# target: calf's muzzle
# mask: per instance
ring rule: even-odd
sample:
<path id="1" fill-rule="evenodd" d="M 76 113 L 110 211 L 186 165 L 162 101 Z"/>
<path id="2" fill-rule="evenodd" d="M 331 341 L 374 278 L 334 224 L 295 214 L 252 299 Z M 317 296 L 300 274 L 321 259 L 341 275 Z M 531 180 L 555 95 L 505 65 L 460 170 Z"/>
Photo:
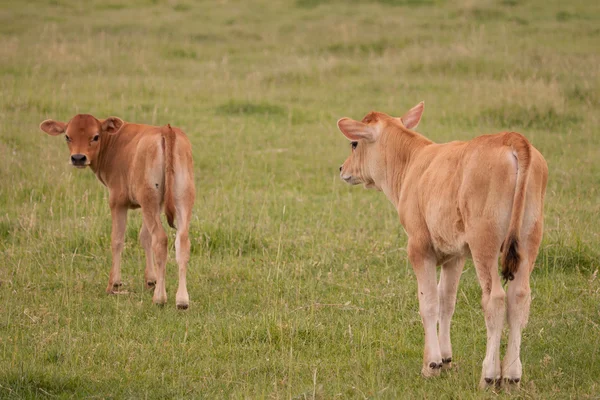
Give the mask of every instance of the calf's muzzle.
<path id="1" fill-rule="evenodd" d="M 71 163 L 75 166 L 85 166 L 86 164 L 87 159 L 86 155 L 82 154 L 74 154 L 72 155 L 71 156 Z"/>

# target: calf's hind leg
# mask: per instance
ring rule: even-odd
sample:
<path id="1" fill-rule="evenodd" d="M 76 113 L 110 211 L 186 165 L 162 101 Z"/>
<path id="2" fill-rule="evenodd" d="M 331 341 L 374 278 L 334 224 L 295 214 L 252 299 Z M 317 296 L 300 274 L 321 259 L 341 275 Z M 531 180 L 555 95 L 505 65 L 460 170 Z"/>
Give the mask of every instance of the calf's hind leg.
<path id="1" fill-rule="evenodd" d="M 187 265 L 189 261 L 190 255 L 189 227 L 195 195 L 195 188 L 192 182 L 187 184 L 183 194 L 178 200 L 176 205 L 177 231 L 175 244 L 176 252 L 176 258 L 179 270 L 179 278 L 178 289 L 176 295 L 176 305 L 178 309 L 187 309 L 189 306 L 189 297 L 187 289 L 186 281 Z"/>
<path id="2" fill-rule="evenodd" d="M 509 282 L 507 294 L 508 305 L 507 309 L 509 330 L 509 336 L 506 353 L 502 365 L 502 376 L 505 384 L 519 384 L 522 376 L 522 366 L 520 358 L 521 337 L 522 329 L 526 326 L 528 319 L 531 300 L 530 287 L 530 277 L 542 238 L 543 223 L 540 219 L 535 225 L 533 231 L 525 240 L 525 247 L 521 249 L 521 253 L 522 259 L 513 280 Z"/>
<path id="3" fill-rule="evenodd" d="M 189 295 L 187 290 L 186 279 L 187 265 L 190 255 L 190 241 L 188 236 L 189 220 L 184 223 L 178 223 L 178 229 L 175 242 L 176 254 L 176 258 L 179 269 L 179 276 L 178 289 L 176 295 L 176 307 L 179 309 L 187 309 L 189 305 Z"/>
<path id="4" fill-rule="evenodd" d="M 482 290 L 482 306 L 484 314 L 487 331 L 486 355 L 482 367 L 482 373 L 479 387 L 483 388 L 500 382 L 501 375 L 500 352 L 500 343 L 505 317 L 505 294 L 498 271 L 498 249 L 490 257 L 489 252 L 471 247 L 471 250 L 476 271 Z"/>
<path id="5" fill-rule="evenodd" d="M 522 366 L 520 358 L 521 333 L 527 322 L 531 300 L 529 278 L 529 266 L 526 260 L 522 260 L 518 270 L 514 275 L 514 279 L 508 284 L 507 297 L 507 308 L 509 332 L 508 344 L 502 365 L 502 377 L 505 384 L 519 384 L 522 374 Z"/>
<path id="6" fill-rule="evenodd" d="M 156 283 L 156 275 L 153 256 L 152 251 L 152 236 L 145 224 L 142 221 L 142 226 L 139 235 L 139 239 L 141 244 L 144 249 L 146 257 L 145 278 L 146 288 L 153 288 Z"/>
<path id="7" fill-rule="evenodd" d="M 165 304 L 167 300 L 165 281 L 166 273 L 167 249 L 168 239 L 160 220 L 160 206 L 156 203 L 142 205 L 143 224 L 144 224 L 151 236 L 151 246 L 156 266 L 156 284 L 154 289 L 153 302 L 160 305 Z"/>

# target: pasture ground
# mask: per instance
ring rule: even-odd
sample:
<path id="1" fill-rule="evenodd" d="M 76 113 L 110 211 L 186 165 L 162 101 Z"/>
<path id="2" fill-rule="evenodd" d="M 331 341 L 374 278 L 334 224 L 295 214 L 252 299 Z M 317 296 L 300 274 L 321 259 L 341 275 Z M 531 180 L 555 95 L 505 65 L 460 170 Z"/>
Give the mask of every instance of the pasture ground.
<path id="1" fill-rule="evenodd" d="M 510 397 L 516 394 L 477 391 L 486 334 L 480 304 L 480 291 L 471 262 L 462 277 L 452 334 L 456 368 L 434 380 L 420 378 L 423 339 L 416 294 L 416 282 L 405 253 L 406 238 L 394 210 L 382 194 L 344 185 L 338 178 L 338 168 L 351 149 L 334 124 L 342 115 L 359 119 L 372 109 L 398 115 L 423 99 L 426 113 L 418 130 L 435 141 L 466 140 L 480 134 L 512 129 L 524 133 L 546 157 L 550 168 L 544 240 L 532 279 L 533 300 L 530 322 L 523 336 L 524 380 L 518 398 L 598 398 L 600 394 L 600 289 L 599 264 L 600 188 L 600 2 L 525 0 L 480 1 L 402 0 L 193 1 L 189 0 L 78 1 L 72 0 L 0 1 L 0 397 L 5 398 L 432 398 Z M 110 265 L 110 217 L 106 191 L 91 172 L 70 168 L 64 138 L 47 136 L 37 128 L 46 117 L 66 121 L 78 112 L 104 118 L 112 114 L 131 121 L 183 127 L 192 140 L 198 193 L 191 231 L 193 251 L 188 278 L 192 306 L 185 312 L 175 310 L 176 268 L 171 230 L 167 307 L 155 307 L 143 285 L 144 254 L 137 241 L 140 212 L 130 212 L 123 268 L 126 295 L 108 296 L 104 293 Z"/>

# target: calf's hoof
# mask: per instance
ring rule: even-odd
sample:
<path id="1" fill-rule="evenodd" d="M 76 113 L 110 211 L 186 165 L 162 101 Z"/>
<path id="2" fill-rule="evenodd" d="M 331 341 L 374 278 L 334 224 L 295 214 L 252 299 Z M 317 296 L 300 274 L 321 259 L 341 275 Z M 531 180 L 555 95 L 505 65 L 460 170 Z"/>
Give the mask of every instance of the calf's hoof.
<path id="1" fill-rule="evenodd" d="M 509 391 L 513 389 L 517 389 L 520 387 L 520 383 L 521 379 L 519 378 L 503 378 L 501 384 L 503 389 Z"/>
<path id="2" fill-rule="evenodd" d="M 177 294 L 176 295 L 176 305 L 177 309 L 182 310 L 186 310 L 189 306 L 189 296 L 186 290 L 178 290 Z"/>
<path id="3" fill-rule="evenodd" d="M 480 389 L 494 388 L 499 386 L 501 379 L 500 377 L 493 378 L 487 377 L 482 377 L 482 378 L 479 385 Z"/>
<path id="4" fill-rule="evenodd" d="M 450 357 L 446 358 L 443 358 L 442 361 L 442 370 L 447 370 L 452 368 L 452 358 Z"/>
<path id="5" fill-rule="evenodd" d="M 421 372 L 423 377 L 427 378 L 439 376 L 442 366 L 442 362 L 431 362 L 427 365 L 424 365 Z"/>
<path id="6" fill-rule="evenodd" d="M 119 280 L 119 282 L 112 283 L 114 284 L 109 283 L 106 289 L 106 293 L 109 294 L 117 294 L 122 286 L 123 285 Z"/>

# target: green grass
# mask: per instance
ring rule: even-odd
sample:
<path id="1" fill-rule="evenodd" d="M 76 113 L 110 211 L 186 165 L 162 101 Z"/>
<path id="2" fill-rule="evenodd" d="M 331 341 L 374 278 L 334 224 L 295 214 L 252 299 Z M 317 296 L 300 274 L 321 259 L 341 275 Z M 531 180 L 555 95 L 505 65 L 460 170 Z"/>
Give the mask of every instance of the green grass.
<path id="1" fill-rule="evenodd" d="M 339 117 L 361 118 L 372 109 L 398 115 L 423 99 L 427 107 L 419 131 L 436 141 L 466 140 L 480 134 L 510 129 L 523 132 L 544 155 L 550 168 L 543 244 L 532 279 L 533 300 L 530 321 L 523 338 L 524 380 L 518 398 L 597 398 L 600 388 L 600 249 L 600 147 L 598 103 L 600 90 L 600 3 L 581 1 L 361 1 L 312 0 L 210 2 L 147 0 L 120 2 L 59 0 L 20 2 L 1 0 L 0 13 L 0 398 L 58 397 L 63 398 L 492 398 L 498 395 L 476 390 L 486 343 L 479 288 L 472 264 L 466 264 L 452 330 L 456 369 L 435 380 L 420 378 L 423 337 L 416 296 L 416 282 L 406 256 L 406 237 L 391 206 L 381 193 L 345 186 L 336 174 L 350 147 L 334 124 Z M 77 113 L 91 113 L 99 117 L 115 115 L 129 121 L 180 126 L 192 141 L 198 194 L 191 229 L 193 247 L 188 280 L 192 308 L 185 312 L 175 310 L 176 271 L 171 230 L 167 307 L 157 309 L 143 286 L 144 254 L 137 241 L 140 213 L 130 212 L 123 263 L 126 295 L 105 296 L 110 262 L 110 217 L 105 190 L 91 172 L 71 169 L 64 139 L 45 136 L 37 127 L 46 118 L 67 120 Z"/>

